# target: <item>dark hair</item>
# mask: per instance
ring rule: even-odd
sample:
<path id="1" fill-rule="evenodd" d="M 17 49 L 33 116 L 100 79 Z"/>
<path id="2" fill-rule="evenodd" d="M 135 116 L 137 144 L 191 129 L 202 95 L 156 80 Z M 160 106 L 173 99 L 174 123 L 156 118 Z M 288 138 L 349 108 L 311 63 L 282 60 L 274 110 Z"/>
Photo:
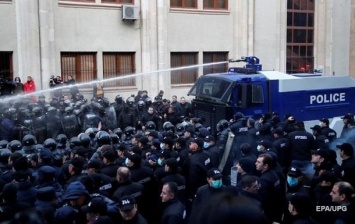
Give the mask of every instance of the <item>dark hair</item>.
<path id="1" fill-rule="evenodd" d="M 240 183 L 242 187 L 243 188 L 247 187 L 251 187 L 254 182 L 259 180 L 260 179 L 256 176 L 250 175 L 244 175 L 240 181 Z"/>
<path id="2" fill-rule="evenodd" d="M 168 182 L 163 185 L 167 185 L 169 189 L 169 192 L 175 195 L 176 196 L 178 192 L 178 187 L 176 183 L 177 182 Z"/>
<path id="3" fill-rule="evenodd" d="M 230 192 L 225 192 L 218 194 L 206 201 L 200 209 L 193 210 L 191 217 L 191 223 L 218 224 L 222 223 L 225 224 L 235 224 L 233 223 L 246 224 L 250 223 L 259 224 L 266 224 L 270 223 L 266 218 L 259 207 L 255 202 L 248 198 L 244 196 L 235 194 Z"/>
<path id="4" fill-rule="evenodd" d="M 340 151 L 344 151 L 342 152 L 347 156 L 351 156 L 349 157 L 353 156 L 353 148 L 351 147 L 343 147 L 345 148 L 341 148 Z"/>
<path id="5" fill-rule="evenodd" d="M 91 175 L 84 175 L 86 176 L 81 176 L 78 180 L 83 184 L 90 194 L 94 193 L 96 193 L 94 192 L 98 190 L 98 188 L 95 184 L 95 182 Z"/>
<path id="6" fill-rule="evenodd" d="M 340 195 L 344 194 L 345 195 L 347 200 L 352 200 L 354 192 L 354 188 L 353 187 L 350 183 L 342 181 L 340 182 L 333 184 L 338 186 L 338 190 L 339 194 Z"/>
<path id="7" fill-rule="evenodd" d="M 244 143 L 240 145 L 240 149 L 243 154 L 246 155 L 250 154 L 252 151 L 251 145 L 248 143 Z"/>
<path id="8" fill-rule="evenodd" d="M 251 118 L 248 118 L 249 124 L 250 126 L 254 126 L 255 124 L 255 120 Z"/>
<path id="9" fill-rule="evenodd" d="M 271 169 L 272 169 L 275 164 L 275 163 L 271 155 L 267 153 L 262 153 L 264 154 L 261 154 L 257 157 L 262 158 L 263 158 L 263 164 L 265 165 L 267 164 L 270 170 Z"/>

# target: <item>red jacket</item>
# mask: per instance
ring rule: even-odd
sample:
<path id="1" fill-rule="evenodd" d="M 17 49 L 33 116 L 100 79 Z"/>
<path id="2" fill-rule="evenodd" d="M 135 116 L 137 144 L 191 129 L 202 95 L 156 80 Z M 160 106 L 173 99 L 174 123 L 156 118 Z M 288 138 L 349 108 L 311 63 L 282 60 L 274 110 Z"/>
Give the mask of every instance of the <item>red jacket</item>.
<path id="1" fill-rule="evenodd" d="M 29 83 L 28 81 L 24 83 L 24 93 L 26 93 L 35 92 L 36 89 L 35 84 L 32 79 Z"/>

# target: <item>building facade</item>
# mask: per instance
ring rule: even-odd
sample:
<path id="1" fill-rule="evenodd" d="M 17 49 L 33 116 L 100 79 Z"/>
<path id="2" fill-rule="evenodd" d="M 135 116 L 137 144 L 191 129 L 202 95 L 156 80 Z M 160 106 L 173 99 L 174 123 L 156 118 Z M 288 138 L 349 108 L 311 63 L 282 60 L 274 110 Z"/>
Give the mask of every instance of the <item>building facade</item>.
<path id="1" fill-rule="evenodd" d="M 219 0 L 0 0 L 0 73 L 5 77 L 12 79 L 18 75 L 24 81 L 28 75 L 32 76 L 39 89 L 49 89 L 49 77 L 60 75 L 65 81 L 70 74 L 79 83 L 84 83 L 99 79 L 103 81 L 105 95 L 112 100 L 118 93 L 126 97 L 146 89 L 150 96 L 156 96 L 160 90 L 165 90 L 165 97 L 170 99 L 172 95 L 185 96 L 197 77 L 212 72 L 225 71 L 228 66 L 227 59 L 245 56 L 255 56 L 259 58 L 265 70 L 277 70 L 285 72 L 308 72 L 317 69 L 328 75 L 349 75 L 355 69 L 351 62 L 355 60 L 352 45 L 354 41 L 352 17 L 354 4 L 352 0 L 324 0 L 320 1 L 308 0 Z M 89 98 L 92 91 L 91 85 L 84 85 L 79 88 Z M 129 74 L 128 78 L 119 78 Z"/>

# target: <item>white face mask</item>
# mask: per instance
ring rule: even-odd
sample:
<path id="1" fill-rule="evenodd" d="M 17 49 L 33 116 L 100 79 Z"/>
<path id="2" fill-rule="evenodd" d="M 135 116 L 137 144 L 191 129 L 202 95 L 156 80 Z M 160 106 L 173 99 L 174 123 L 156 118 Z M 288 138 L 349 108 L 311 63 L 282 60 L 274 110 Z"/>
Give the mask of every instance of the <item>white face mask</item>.
<path id="1" fill-rule="evenodd" d="M 165 148 L 165 143 L 160 143 L 160 147 L 163 151 Z"/>
<path id="2" fill-rule="evenodd" d="M 257 148 L 258 153 L 259 152 L 263 151 L 263 149 L 261 145 L 258 145 Z"/>

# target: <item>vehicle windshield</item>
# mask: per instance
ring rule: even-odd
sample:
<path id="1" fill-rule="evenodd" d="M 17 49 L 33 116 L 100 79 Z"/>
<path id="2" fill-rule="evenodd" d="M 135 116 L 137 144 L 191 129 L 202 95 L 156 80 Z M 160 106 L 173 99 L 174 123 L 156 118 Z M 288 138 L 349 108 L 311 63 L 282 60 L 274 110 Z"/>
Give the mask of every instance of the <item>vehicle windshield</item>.
<path id="1" fill-rule="evenodd" d="M 188 94 L 196 97 L 196 99 L 207 100 L 215 102 L 226 103 L 228 103 L 230 99 L 231 91 L 233 82 L 229 80 L 224 79 L 215 77 L 201 77 L 201 78 L 197 80 L 197 81 L 191 89 Z"/>

